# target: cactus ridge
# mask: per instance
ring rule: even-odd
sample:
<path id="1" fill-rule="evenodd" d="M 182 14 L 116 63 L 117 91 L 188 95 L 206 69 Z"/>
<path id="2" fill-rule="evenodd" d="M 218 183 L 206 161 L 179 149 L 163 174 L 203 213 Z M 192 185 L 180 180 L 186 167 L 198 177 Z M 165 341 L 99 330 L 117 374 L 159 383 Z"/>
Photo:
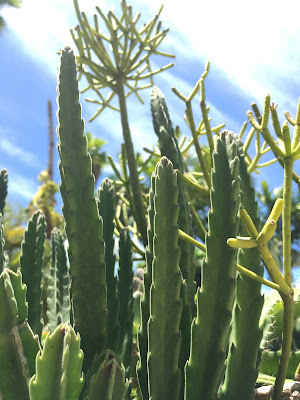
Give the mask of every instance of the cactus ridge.
<path id="1" fill-rule="evenodd" d="M 234 311 L 233 324 L 226 370 L 224 386 L 222 389 L 221 399 L 236 400 L 241 398 L 250 400 L 258 374 L 257 361 L 262 332 L 259 328 L 259 321 L 264 301 L 264 297 L 261 294 L 261 285 L 238 272 L 236 284 L 236 301 Z M 241 207 L 247 210 L 257 230 L 259 230 L 260 222 L 257 212 L 258 206 L 255 200 L 255 193 L 249 173 L 248 173 L 243 151 L 243 143 L 237 138 L 235 134 L 231 133 L 233 139 L 237 145 L 237 152 L 240 162 L 239 171 L 240 179 Z M 263 276 L 264 271 L 261 265 L 260 254 L 256 249 L 239 249 L 238 254 L 238 262 L 239 264 L 261 276 Z M 242 223 L 239 227 L 239 234 L 242 236 L 249 236 Z M 239 384 L 243 380 L 243 385 Z"/>
<path id="2" fill-rule="evenodd" d="M 83 359 L 83 353 L 80 347 L 80 340 L 79 335 L 76 335 L 74 329 L 67 324 L 60 324 L 52 334 L 48 334 L 45 340 L 43 350 L 37 355 L 36 364 L 36 372 L 29 382 L 30 400 L 77 400 L 83 386 L 84 380 L 81 370 Z"/>
<path id="3" fill-rule="evenodd" d="M 48 326 L 50 331 L 53 332 L 57 326 L 63 323 L 70 323 L 70 317 L 71 306 L 70 301 L 70 277 L 69 268 L 67 265 L 67 256 L 64 242 L 64 238 L 61 232 L 55 227 L 52 232 L 52 264 L 50 270 L 50 275 L 48 281 L 47 304 L 48 308 L 47 312 Z"/>
<path id="4" fill-rule="evenodd" d="M 239 205 L 239 180 L 238 171 L 239 161 L 236 146 L 230 135 L 223 131 L 216 141 L 216 146 L 213 156 L 212 185 L 211 192 L 211 208 L 209 212 L 209 230 L 206 236 L 206 257 L 202 266 L 202 284 L 197 293 L 197 315 L 192 324 L 191 354 L 186 369 L 186 397 L 190 400 L 197 400 L 202 397 L 208 400 L 215 399 L 219 386 L 225 360 L 231 326 L 231 318 L 235 294 L 236 260 L 236 251 L 228 248 L 226 240 L 237 232 L 237 212 Z"/>
<path id="5" fill-rule="evenodd" d="M 6 202 L 8 183 L 8 173 L 6 169 L 2 169 L 0 172 L 0 214 L 4 215 L 5 200 Z"/>
<path id="6" fill-rule="evenodd" d="M 36 355 L 39 350 L 39 344 L 38 337 L 33 335 L 33 332 L 27 322 L 28 307 L 26 301 L 26 287 L 22 282 L 21 271 L 16 273 L 6 268 L 0 275 L 0 303 L 2 306 L 0 316 L 0 388 L 1 398 L 11 400 L 20 399 L 29 400 L 28 382 L 30 377 L 35 372 L 35 359 Z"/>
<path id="7" fill-rule="evenodd" d="M 96 197 L 98 206 L 99 213 L 103 221 L 103 237 L 105 245 L 106 284 L 107 286 L 107 318 L 106 339 L 105 348 L 111 349 L 112 351 L 117 352 L 117 348 L 119 339 L 120 327 L 118 320 L 119 310 L 119 298 L 117 290 L 117 279 L 114 275 L 116 257 L 114 253 L 114 247 L 115 243 L 114 236 L 115 222 L 114 224 L 116 199 L 112 182 L 107 178 L 102 181 Z"/>
<path id="8" fill-rule="evenodd" d="M 41 321 L 42 305 L 41 301 L 42 291 L 42 281 L 43 263 L 44 243 L 46 236 L 46 227 L 45 216 L 41 211 L 37 211 L 32 216 L 28 223 L 28 227 L 24 235 L 24 239 L 22 243 L 22 247 L 20 259 L 20 264 L 23 280 L 27 287 L 27 299 L 29 307 L 28 314 L 28 321 L 34 333 L 38 334 L 39 338 L 41 336 L 43 325 Z"/>
<path id="9" fill-rule="evenodd" d="M 84 123 L 81 117 L 81 108 L 79 101 L 78 83 L 76 77 L 76 70 L 75 57 L 72 50 L 67 47 L 61 51 L 58 91 L 58 118 L 59 122 L 58 131 L 59 142 L 58 147 L 61 160 L 60 170 L 61 176 L 61 191 L 64 203 L 64 214 L 66 218 L 66 230 L 70 247 L 69 248 L 70 271 L 72 282 L 72 293 L 75 324 L 75 330 L 80 332 L 83 350 L 85 355 L 84 362 L 84 371 L 88 368 L 92 361 L 94 354 L 103 350 L 106 328 L 106 294 L 104 244 L 102 232 L 102 220 L 99 215 L 96 200 L 94 196 L 94 178 L 92 174 L 91 159 L 87 151 L 87 140 L 84 134 Z"/>
<path id="10" fill-rule="evenodd" d="M 156 176 L 154 205 L 155 209 L 154 222 L 154 228 L 152 278 L 152 282 L 150 290 L 150 317 L 148 323 L 148 357 L 149 389 L 150 399 L 156 400 L 166 398 L 179 399 L 181 379 L 181 372 L 178 366 L 181 340 L 180 327 L 182 308 L 182 302 L 180 295 L 182 277 L 179 266 L 180 252 L 178 245 L 178 219 L 179 207 L 177 202 L 178 196 L 177 176 L 173 169 L 172 163 L 164 156 L 156 167 Z"/>

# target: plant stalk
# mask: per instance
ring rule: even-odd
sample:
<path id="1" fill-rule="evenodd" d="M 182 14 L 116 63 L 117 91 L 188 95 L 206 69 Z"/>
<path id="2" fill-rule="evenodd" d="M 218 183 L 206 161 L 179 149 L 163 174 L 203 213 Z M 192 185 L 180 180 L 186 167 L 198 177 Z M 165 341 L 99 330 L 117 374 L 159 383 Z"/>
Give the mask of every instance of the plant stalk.
<path id="1" fill-rule="evenodd" d="M 147 227 L 146 212 L 143 200 L 141 187 L 139 182 L 138 171 L 135 156 L 129 125 L 128 118 L 124 89 L 123 83 L 119 81 L 118 86 L 118 95 L 120 108 L 122 128 L 123 130 L 123 136 L 125 145 L 126 157 L 127 158 L 130 176 L 130 183 L 133 197 L 134 201 L 134 210 L 135 218 L 139 231 L 141 235 L 143 244 L 146 245 L 147 243 Z"/>
<path id="2" fill-rule="evenodd" d="M 289 156 L 284 159 L 284 189 L 283 194 L 284 204 L 282 216 L 283 255 L 283 264 L 284 278 L 289 287 L 291 287 L 292 276 L 291 275 L 291 206 L 292 184 L 293 161 Z M 293 317 L 294 309 L 293 290 L 290 296 L 282 296 L 283 300 L 284 313 L 283 318 L 282 350 L 282 351 L 273 393 L 272 400 L 279 400 L 281 397 L 282 390 L 286 376 L 289 361 L 289 357 L 291 350 L 293 327 Z"/>

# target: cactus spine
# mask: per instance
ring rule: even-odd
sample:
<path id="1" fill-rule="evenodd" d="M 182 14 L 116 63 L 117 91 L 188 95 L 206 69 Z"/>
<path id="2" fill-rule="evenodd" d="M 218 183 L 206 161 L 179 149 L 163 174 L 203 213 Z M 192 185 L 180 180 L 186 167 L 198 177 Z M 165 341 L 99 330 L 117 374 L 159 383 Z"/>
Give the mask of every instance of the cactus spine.
<path id="1" fill-rule="evenodd" d="M 75 323 L 75 330 L 80 332 L 84 354 L 84 371 L 89 366 L 95 354 L 102 351 L 104 345 L 106 328 L 106 294 L 104 248 L 102 233 L 102 221 L 99 215 L 94 194 L 94 179 L 91 168 L 91 160 L 87 150 L 87 140 L 84 134 L 84 123 L 81 117 L 81 109 L 79 101 L 78 83 L 76 77 L 76 67 L 74 53 L 67 46 L 61 53 L 58 92 L 58 116 L 59 120 L 58 133 L 59 142 L 58 147 L 61 161 L 60 165 L 61 181 L 61 192 L 64 204 L 64 214 L 66 218 L 67 225 L 66 229 L 69 242 L 69 253 Z"/>
<path id="2" fill-rule="evenodd" d="M 213 155 L 213 161 L 211 197 L 211 208 L 209 212 L 209 231 L 206 237 L 206 257 L 202 266 L 202 285 L 197 294 L 197 315 L 192 324 L 191 353 L 186 369 L 186 399 L 191 400 L 197 400 L 201 398 L 208 400 L 212 400 L 216 398 L 225 360 L 229 337 L 232 311 L 235 292 L 236 262 L 236 252 L 227 246 L 226 241 L 232 234 L 236 235 L 237 227 L 237 212 L 239 205 L 239 160 L 237 156 L 236 144 L 232 140 L 231 135 L 223 132 L 216 142 L 216 149 Z"/>

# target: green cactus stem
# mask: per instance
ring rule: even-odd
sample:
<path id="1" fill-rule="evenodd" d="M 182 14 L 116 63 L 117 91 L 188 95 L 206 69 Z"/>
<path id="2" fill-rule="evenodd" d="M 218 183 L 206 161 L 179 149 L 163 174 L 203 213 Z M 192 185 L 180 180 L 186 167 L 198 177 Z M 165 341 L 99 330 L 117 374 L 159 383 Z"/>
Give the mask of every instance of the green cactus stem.
<path id="1" fill-rule="evenodd" d="M 27 299 L 29 307 L 28 314 L 28 321 L 34 333 L 41 337 L 43 326 L 41 319 L 42 307 L 41 299 L 42 295 L 42 273 L 43 263 L 44 243 L 46 236 L 46 227 L 45 216 L 41 211 L 37 211 L 32 216 L 28 223 L 28 227 L 24 235 L 24 239 L 22 243 L 22 249 L 20 259 L 20 268 L 22 273 L 23 281 L 27 287 Z"/>
<path id="2" fill-rule="evenodd" d="M 1 307 L 0 322 L 0 397 L 4 400 L 29 400 L 29 396 L 28 383 L 30 378 L 35 371 L 35 357 L 39 350 L 39 344 L 38 337 L 33 335 L 33 332 L 27 322 L 28 307 L 26 301 L 26 286 L 22 284 L 21 275 L 20 270 L 16 273 L 6 268 L 0 275 L 0 301 Z"/>
<path id="3" fill-rule="evenodd" d="M 106 350 L 94 359 L 92 367 L 88 375 L 88 390 L 83 400 L 97 400 L 101 397 L 101 400 L 123 400 L 128 387 L 128 383 L 125 379 L 125 368 L 121 362 L 111 350 Z"/>
<path id="4" fill-rule="evenodd" d="M 6 169 L 2 169 L 0 172 L 0 214 L 2 214 L 3 216 L 5 204 L 7 194 L 8 178 L 8 173 Z"/>
<path id="5" fill-rule="evenodd" d="M 182 302 L 180 296 L 182 277 L 179 267 L 180 252 L 178 245 L 178 219 L 179 207 L 177 202 L 178 194 L 177 178 L 171 162 L 164 156 L 156 167 L 156 178 L 154 203 L 155 207 L 154 224 L 154 232 L 152 276 L 152 282 L 150 290 L 150 318 L 148 324 L 149 344 L 148 353 L 149 389 L 150 399 L 154 400 L 165 399 L 179 399 L 181 379 L 181 373 L 178 365 L 181 339 L 180 330 L 179 331 L 182 309 Z"/>
<path id="6" fill-rule="evenodd" d="M 60 231 L 55 227 L 51 234 L 52 242 L 52 264 L 50 270 L 50 275 L 48 279 L 47 304 L 48 308 L 47 312 L 48 326 L 50 333 L 54 331 L 56 327 L 62 323 L 70 323 L 70 317 L 71 306 L 70 301 L 70 275 L 69 268 L 67 265 L 67 257 L 64 238 Z"/>
<path id="7" fill-rule="evenodd" d="M 236 261 L 236 253 L 225 244 L 232 232 L 237 232 L 237 212 L 240 200 L 239 191 L 239 159 L 237 155 L 237 147 L 230 133 L 222 132 L 216 143 L 216 149 L 213 155 L 214 166 L 212 172 L 211 207 L 209 214 L 209 229 L 206 239 L 206 257 L 202 266 L 202 284 L 197 293 L 197 315 L 192 324 L 191 354 L 186 369 L 186 388 L 185 395 L 188 400 L 196 400 L 200 399 L 214 400 L 218 391 L 225 360 L 226 351 L 228 344 L 235 293 Z"/>
<path id="8" fill-rule="evenodd" d="M 37 355 L 36 364 L 36 372 L 29 382 L 30 400 L 77 400 L 83 386 L 84 382 L 83 376 L 81 370 L 83 359 L 83 353 L 80 347 L 80 338 L 78 334 L 76 335 L 74 329 L 67 324 L 60 324 L 52 334 L 48 334 L 45 340 L 43 350 Z"/>
<path id="9" fill-rule="evenodd" d="M 76 331 L 80 332 L 82 347 L 85 355 L 84 362 L 84 371 L 89 367 L 95 354 L 101 352 L 104 346 L 106 329 L 106 295 L 104 245 L 102 234 L 102 220 L 99 215 L 96 201 L 94 195 L 94 178 L 92 174 L 92 168 L 91 159 L 87 151 L 87 140 L 84 134 L 84 122 L 81 117 L 81 108 L 79 101 L 78 83 L 76 77 L 76 70 L 75 57 L 71 48 L 67 47 L 61 51 L 58 91 L 58 118 L 59 122 L 58 129 L 61 182 L 61 190 L 64 206 L 64 214 L 66 218 L 66 228 L 69 244 L 69 250 L 70 270 L 72 282 L 71 287 Z"/>
<path id="10" fill-rule="evenodd" d="M 222 391 L 221 399 L 236 400 L 250 400 L 252 396 L 255 383 L 258 375 L 257 360 L 262 333 L 259 327 L 259 322 L 264 300 L 261 294 L 261 285 L 239 272 L 238 271 L 236 286 L 236 302 L 234 310 L 233 324 L 226 370 L 224 385 Z M 259 230 L 260 221 L 257 215 L 258 204 L 255 200 L 255 193 L 247 167 L 244 156 L 242 142 L 236 138 L 237 148 L 240 164 L 239 175 L 240 173 L 241 204 L 248 212 L 257 230 Z M 238 263 L 244 267 L 262 277 L 264 271 L 261 265 L 260 254 L 255 248 L 251 249 L 240 249 L 238 253 Z M 240 235 L 244 237 L 247 233 L 246 229 L 241 224 L 240 229 Z"/>
<path id="11" fill-rule="evenodd" d="M 2 222 L 2 214 L 0 214 L 0 272 L 1 272 L 5 269 L 6 265 L 6 261 L 5 257 L 4 250 L 5 241 L 3 237 L 4 229 Z"/>
<path id="12" fill-rule="evenodd" d="M 105 245 L 106 284 L 107 286 L 107 317 L 106 340 L 105 347 L 115 352 L 116 352 L 119 339 L 120 327 L 118 320 L 119 310 L 119 297 L 117 291 L 117 279 L 114 274 L 116 257 L 114 253 L 114 244 L 115 246 L 114 233 L 115 225 L 114 221 L 115 215 L 116 199 L 112 182 L 106 178 L 101 183 L 100 187 L 97 192 L 98 209 L 103 221 L 103 237 Z"/>
<path id="13" fill-rule="evenodd" d="M 133 278 L 132 263 L 131 240 L 128 230 L 125 229 L 120 231 L 119 250 L 119 258 L 118 281 L 118 289 L 120 304 L 119 316 L 120 334 L 118 346 L 118 353 L 126 370 L 130 367 L 132 350 L 133 330 L 132 328 L 134 315 L 133 310 L 134 303 L 133 292 Z"/>
<path id="14" fill-rule="evenodd" d="M 194 247 L 189 243 L 179 238 L 180 258 L 179 266 L 184 280 L 182 284 L 181 292 L 183 307 L 180 328 L 182 339 L 180 350 L 180 359 L 179 364 L 181 371 L 182 377 L 184 377 L 184 367 L 189 357 L 190 349 L 190 330 L 192 315 L 194 315 L 196 310 L 195 303 L 195 294 L 196 290 L 195 279 L 195 265 L 193 261 L 194 253 Z M 162 156 L 166 156 L 172 163 L 179 175 L 184 175 L 184 167 L 182 155 L 175 135 L 165 99 L 159 88 L 154 87 L 151 92 L 151 110 L 154 129 L 158 137 L 160 150 Z M 188 196 L 186 192 L 186 185 L 184 180 L 178 179 L 178 197 L 179 211 L 178 222 L 179 228 L 193 237 L 192 226 L 192 218 L 190 214 L 190 205 L 188 201 Z M 183 398 L 183 392 L 184 384 L 182 384 L 180 397 Z"/>
<path id="15" fill-rule="evenodd" d="M 152 174 L 151 181 L 151 186 L 149 191 L 148 224 L 147 234 L 148 238 L 148 244 L 145 251 L 146 262 L 146 266 L 143 277 L 143 295 L 141 301 L 141 323 L 138 330 L 138 345 L 140 356 L 137 366 L 137 373 L 139 385 L 143 398 L 143 400 L 149 400 L 148 377 L 147 363 L 148 351 L 148 322 L 150 315 L 150 290 L 152 279 L 153 246 L 154 230 L 154 207 L 155 185 L 156 178 L 154 173 Z"/>

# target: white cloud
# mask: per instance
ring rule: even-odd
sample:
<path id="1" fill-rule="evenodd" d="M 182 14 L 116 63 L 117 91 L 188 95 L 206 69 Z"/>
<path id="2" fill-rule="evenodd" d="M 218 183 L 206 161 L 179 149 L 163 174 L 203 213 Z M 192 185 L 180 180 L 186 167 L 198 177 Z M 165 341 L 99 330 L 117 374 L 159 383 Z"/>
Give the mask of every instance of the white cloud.
<path id="1" fill-rule="evenodd" d="M 39 183 L 22 175 L 10 170 L 9 171 L 8 192 L 11 199 L 15 196 L 18 196 L 22 198 L 27 201 L 30 201 L 33 197 L 36 192 L 37 192 L 39 185 Z"/>
<path id="2" fill-rule="evenodd" d="M 1 135 L 0 144 L 0 150 L 4 152 L 7 156 L 13 157 L 19 162 L 23 163 L 31 167 L 37 167 L 35 166 L 39 164 L 39 161 L 37 157 L 32 153 L 21 148 L 15 143 L 11 141 L 4 137 L 9 135 L 9 129 L 4 128 L 0 126 L 0 137 Z"/>

